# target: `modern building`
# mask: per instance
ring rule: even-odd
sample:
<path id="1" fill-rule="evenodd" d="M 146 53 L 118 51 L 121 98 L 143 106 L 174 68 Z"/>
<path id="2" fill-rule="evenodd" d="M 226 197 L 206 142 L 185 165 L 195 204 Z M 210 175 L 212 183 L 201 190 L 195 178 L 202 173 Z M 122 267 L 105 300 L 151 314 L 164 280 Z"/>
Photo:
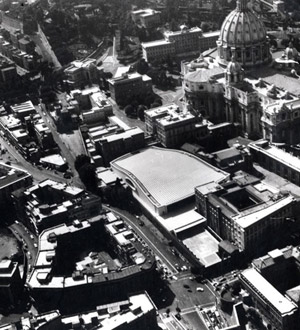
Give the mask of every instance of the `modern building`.
<path id="1" fill-rule="evenodd" d="M 151 9 L 147 8 L 148 9 L 143 9 L 135 10 L 131 12 L 131 17 L 134 23 L 139 24 L 145 28 L 147 29 L 159 26 L 161 22 L 161 13 L 162 12 Z"/>
<path id="2" fill-rule="evenodd" d="M 195 210 L 195 186 L 200 185 L 210 185 L 214 182 L 222 182 L 228 180 L 229 174 L 215 168 L 197 157 L 183 151 L 152 147 L 120 157 L 111 162 L 112 169 L 132 191 L 133 196 L 140 204 L 148 216 L 185 256 L 193 265 L 211 271 L 219 266 L 222 260 L 218 254 L 219 249 L 218 240 L 205 229 L 206 219 Z"/>
<path id="3" fill-rule="evenodd" d="M 11 106 L 11 110 L 14 115 L 22 121 L 24 121 L 24 118 L 31 115 L 32 114 L 36 114 L 36 110 L 34 106 L 31 101 L 27 101 L 25 102 Z"/>
<path id="4" fill-rule="evenodd" d="M 298 157 L 273 144 L 271 144 L 265 140 L 258 140 L 260 141 L 253 142 L 249 144 L 249 148 L 252 155 L 254 161 L 258 162 L 260 165 L 268 170 L 277 174 L 295 184 L 300 186 L 300 161 Z"/>
<path id="5" fill-rule="evenodd" d="M 39 161 L 43 166 L 48 167 L 52 169 L 57 170 L 62 172 L 66 170 L 68 166 L 66 160 L 59 154 L 54 154 L 43 157 L 41 157 Z"/>
<path id="6" fill-rule="evenodd" d="M 191 141 L 198 142 L 207 138 L 209 134 L 208 127 L 211 123 L 206 120 L 204 120 L 198 116 L 194 116 L 188 109 L 181 110 L 176 104 L 173 103 L 165 105 L 145 111 L 146 134 L 156 136 L 158 141 L 165 147 L 170 148 L 179 147 L 187 141 Z"/>
<path id="7" fill-rule="evenodd" d="M 210 185 L 196 186 L 196 205 L 198 212 L 204 216 L 207 220 L 207 225 L 221 238 L 228 241 L 242 251 L 247 255 L 258 255 L 277 244 L 279 239 L 284 239 L 283 230 L 287 222 L 294 215 L 296 204 L 296 200 L 292 195 L 287 192 L 282 192 L 269 185 L 266 184 L 259 179 L 243 172 L 237 172 L 231 181 L 221 184 L 210 183 Z"/>
<path id="8" fill-rule="evenodd" d="M 32 176 L 27 172 L 6 164 L 0 163 L 0 207 L 4 207 L 11 203 L 11 193 L 17 189 L 26 188 L 32 184 Z"/>
<path id="9" fill-rule="evenodd" d="M 101 201 L 99 197 L 89 193 L 79 188 L 47 179 L 26 189 L 15 191 L 12 196 L 20 221 L 24 222 L 34 232 L 38 234 L 45 229 L 63 223 L 67 223 L 73 221 L 74 219 L 81 220 L 99 214 L 101 209 Z"/>
<path id="10" fill-rule="evenodd" d="M 299 277 L 299 262 L 300 258 L 299 247 L 289 246 L 280 250 L 278 249 L 271 251 L 266 255 L 257 259 L 252 262 L 252 267 L 242 272 L 240 278 L 242 284 L 250 294 L 254 302 L 256 308 L 258 308 L 263 317 L 274 329 L 283 330 L 294 330 L 298 329 L 300 316 L 299 309 L 299 292 L 300 288 Z"/>
<path id="11" fill-rule="evenodd" d="M 41 120 L 37 120 L 34 124 L 34 129 L 38 144 L 42 150 L 47 150 L 52 148 L 55 147 L 55 144 L 52 133 L 48 126 L 46 124 L 43 119 L 39 119 Z"/>
<path id="12" fill-rule="evenodd" d="M 152 80 L 149 76 L 140 74 L 136 72 L 131 73 L 125 73 L 119 77 L 112 78 L 108 80 L 110 93 L 111 93 L 111 98 L 117 103 L 126 103 L 131 98 L 137 96 L 145 95 L 152 92 Z"/>
<path id="13" fill-rule="evenodd" d="M 211 181 L 220 182 L 228 178 L 228 174 L 217 169 L 196 157 L 190 154 L 178 150 L 164 149 L 155 147 L 151 147 L 121 157 L 111 162 L 112 168 L 132 190 L 134 196 L 138 201 L 147 211 L 156 216 L 163 216 L 178 209 L 178 216 L 182 207 L 194 203 L 195 193 L 194 187 L 201 184 L 205 185 Z M 176 227 L 175 221 L 171 227 Z"/>
<path id="14" fill-rule="evenodd" d="M 21 296 L 22 290 L 23 290 L 23 286 L 17 262 L 13 262 L 10 260 L 2 260 L 0 263 L 0 297 L 1 295 L 0 304 L 1 308 L 9 308 L 9 306 L 16 306 Z"/>
<path id="15" fill-rule="evenodd" d="M 44 230 L 39 237 L 39 251 L 31 275 L 27 283 L 37 304 L 41 309 L 58 308 L 65 313 L 76 313 L 88 310 L 91 306 L 125 300 L 129 292 L 138 292 L 142 290 L 153 288 L 155 282 L 156 264 L 154 256 L 148 253 L 134 232 L 121 220 L 115 217 L 112 213 L 91 218 L 81 221 L 76 220 L 70 225 L 63 224 Z M 119 253 L 112 255 L 112 249 Z"/>
<path id="16" fill-rule="evenodd" d="M 108 166 L 111 161 L 127 153 L 135 151 L 145 147 L 145 140 L 144 131 L 137 127 L 134 127 L 127 130 L 104 136 L 95 142 L 95 146 L 96 150 L 101 156 L 103 160 L 104 165 Z"/>
<path id="17" fill-rule="evenodd" d="M 200 52 L 206 51 L 207 49 L 216 47 L 216 42 L 219 36 L 219 31 L 212 32 L 208 33 L 203 33 L 200 28 L 196 27 L 189 29 L 186 25 L 182 25 L 179 31 L 168 31 L 164 33 L 164 39 L 160 40 L 142 43 L 143 58 L 148 62 L 152 62 L 154 60 L 159 60 L 168 58 L 172 58 L 176 56 L 181 56 L 184 54 L 193 54 L 193 52 L 196 56 Z"/>
<path id="18" fill-rule="evenodd" d="M 85 133 L 82 133 L 88 155 L 92 158 L 96 166 L 109 166 L 110 161 L 127 153 L 143 148 L 145 145 L 145 134 L 139 127 L 130 127 L 115 116 L 110 116 L 109 119 L 110 123 L 92 127 L 86 127 Z"/>

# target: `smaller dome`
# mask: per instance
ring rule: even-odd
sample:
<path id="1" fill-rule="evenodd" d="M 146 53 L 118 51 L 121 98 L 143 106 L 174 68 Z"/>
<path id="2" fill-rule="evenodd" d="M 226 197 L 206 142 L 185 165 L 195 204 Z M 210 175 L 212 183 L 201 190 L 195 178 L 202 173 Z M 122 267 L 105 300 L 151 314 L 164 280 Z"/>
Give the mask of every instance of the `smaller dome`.
<path id="1" fill-rule="evenodd" d="M 298 52 L 296 48 L 292 46 L 294 45 L 290 42 L 288 47 L 285 50 L 285 55 L 286 55 L 288 59 L 294 59 L 298 57 Z"/>
<path id="2" fill-rule="evenodd" d="M 237 74 L 241 72 L 242 70 L 242 69 L 241 65 L 237 62 L 236 62 L 234 57 L 232 57 L 231 61 L 228 63 L 227 68 L 227 72 L 233 74 Z"/>

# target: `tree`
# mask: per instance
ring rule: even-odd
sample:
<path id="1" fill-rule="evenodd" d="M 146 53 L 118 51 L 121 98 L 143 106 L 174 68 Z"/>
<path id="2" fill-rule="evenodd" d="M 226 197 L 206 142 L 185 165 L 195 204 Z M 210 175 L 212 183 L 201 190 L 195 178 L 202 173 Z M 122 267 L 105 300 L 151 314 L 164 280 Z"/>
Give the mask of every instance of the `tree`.
<path id="1" fill-rule="evenodd" d="M 201 24 L 201 28 L 203 32 L 208 32 L 210 28 L 209 24 L 206 22 L 202 22 Z"/>
<path id="2" fill-rule="evenodd" d="M 146 106 L 142 105 L 139 105 L 137 109 L 137 115 L 140 120 L 144 121 L 145 119 L 145 110 L 147 109 Z"/>
<path id="3" fill-rule="evenodd" d="M 126 116 L 129 116 L 133 114 L 135 109 L 134 108 L 130 103 L 129 105 L 127 105 L 124 109 L 124 113 L 125 111 Z"/>
<path id="4" fill-rule="evenodd" d="M 86 164 L 90 164 L 90 157 L 84 154 L 82 154 L 77 156 L 74 163 L 75 169 L 76 169 L 78 173 L 80 169 L 80 168 Z"/>
<path id="5" fill-rule="evenodd" d="M 79 174 L 79 176 L 84 185 L 85 185 L 86 189 L 92 192 L 96 192 L 97 190 L 97 184 L 96 169 L 94 165 L 89 163 L 87 163 L 80 167 L 78 172 Z"/>
<path id="6" fill-rule="evenodd" d="M 145 60 L 145 58 L 144 60 L 143 58 L 139 60 L 136 65 L 136 71 L 141 74 L 145 74 L 147 73 L 149 69 L 149 65 L 148 64 Z"/>

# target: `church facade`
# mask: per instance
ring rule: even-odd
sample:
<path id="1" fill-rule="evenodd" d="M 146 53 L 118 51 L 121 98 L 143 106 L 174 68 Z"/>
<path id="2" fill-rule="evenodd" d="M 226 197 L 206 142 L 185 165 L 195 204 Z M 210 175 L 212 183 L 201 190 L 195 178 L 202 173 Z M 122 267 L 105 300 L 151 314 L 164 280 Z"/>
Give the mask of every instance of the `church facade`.
<path id="1" fill-rule="evenodd" d="M 281 143 L 296 144 L 300 142 L 300 100 L 297 93 L 298 88 L 300 92 L 300 81 L 296 71 L 299 58 L 297 50 L 290 44 L 279 59 L 273 59 L 269 47 L 268 37 L 263 23 L 247 6 L 247 0 L 237 0 L 237 6 L 227 17 L 223 23 L 217 45 L 217 56 L 201 56 L 197 59 L 183 66 L 183 86 L 186 99 L 194 109 L 215 123 L 225 121 L 239 124 L 246 137 L 253 138 L 264 138 L 273 143 Z M 259 74 L 263 74 L 263 78 L 260 78 Z"/>

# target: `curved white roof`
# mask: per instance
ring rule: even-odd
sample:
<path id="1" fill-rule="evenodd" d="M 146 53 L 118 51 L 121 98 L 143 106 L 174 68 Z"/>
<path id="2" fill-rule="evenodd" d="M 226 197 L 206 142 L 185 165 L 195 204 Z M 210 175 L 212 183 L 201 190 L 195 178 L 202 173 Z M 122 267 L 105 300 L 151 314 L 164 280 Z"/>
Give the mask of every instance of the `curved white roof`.
<path id="1" fill-rule="evenodd" d="M 213 181 L 218 182 L 226 178 L 228 174 L 216 168 L 196 157 L 183 151 L 152 147 L 139 151 L 138 153 L 128 154 L 117 159 L 111 162 L 111 165 L 126 174 L 131 181 L 142 188 L 147 196 L 156 204 L 161 205 L 169 205 L 194 195 L 196 186 L 205 184 Z"/>

